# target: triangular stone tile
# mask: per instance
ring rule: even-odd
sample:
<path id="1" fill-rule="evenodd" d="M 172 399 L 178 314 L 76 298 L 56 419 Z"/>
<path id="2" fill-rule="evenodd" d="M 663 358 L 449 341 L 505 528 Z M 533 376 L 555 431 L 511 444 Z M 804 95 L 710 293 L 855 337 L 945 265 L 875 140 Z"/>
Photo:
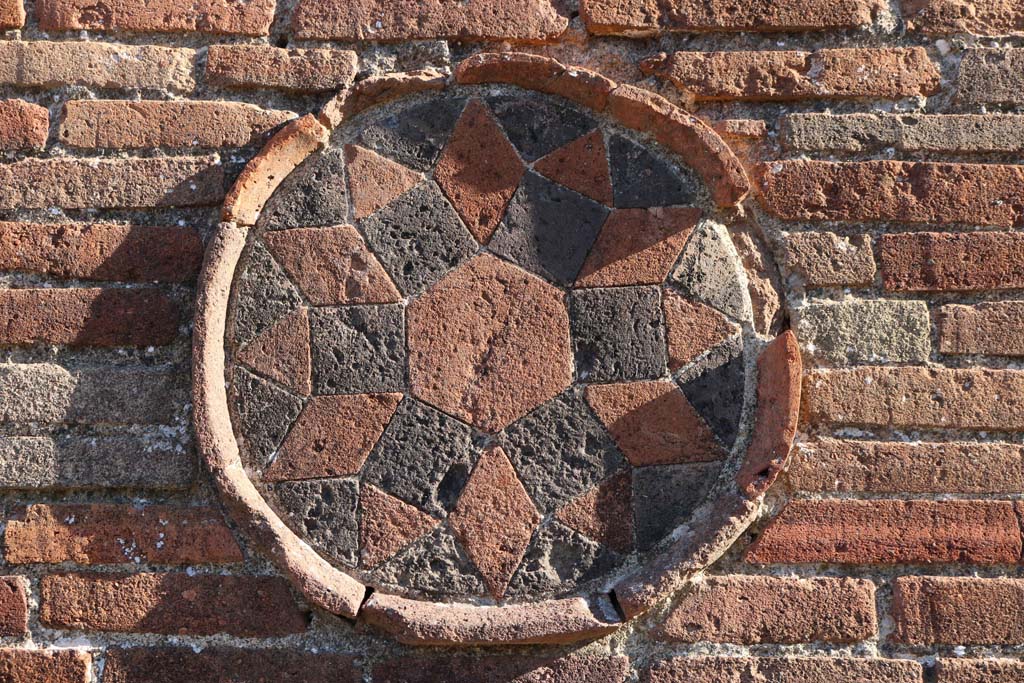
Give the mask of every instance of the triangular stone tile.
<path id="1" fill-rule="evenodd" d="M 264 481 L 300 480 L 343 476 L 357 473 L 380 438 L 402 398 L 401 393 L 325 396 L 314 397 L 309 400 L 282 445 L 278 456 L 262 477 Z"/>
<path id="2" fill-rule="evenodd" d="M 237 360 L 258 373 L 276 381 L 301 396 L 309 395 L 311 391 L 311 371 L 310 330 L 307 309 L 303 307 L 288 314 L 260 334 L 237 353 Z"/>
<path id="3" fill-rule="evenodd" d="M 560 103 L 551 98 L 537 96 L 523 92 L 513 94 L 489 96 L 487 101 L 495 116 L 522 157 L 528 162 L 533 162 L 579 138 L 597 126 L 597 121 L 577 108 Z"/>
<path id="4" fill-rule="evenodd" d="M 484 245 L 488 242 L 502 218 L 509 201 L 515 192 L 525 171 L 525 166 L 486 106 L 478 100 L 471 100 L 457 124 L 448 144 L 442 153 L 434 172 L 434 178 L 478 242 Z"/>
<path id="5" fill-rule="evenodd" d="M 281 482 L 272 486 L 272 491 L 277 500 L 277 504 L 287 513 L 286 517 L 292 528 L 297 530 L 314 547 L 349 566 L 355 566 L 358 554 L 357 506 L 359 483 L 353 479 L 325 479 L 314 481 Z"/>
<path id="6" fill-rule="evenodd" d="M 663 306 L 665 315 L 669 365 L 669 369 L 674 372 L 690 363 L 705 353 L 739 334 L 742 329 L 716 310 L 700 302 L 690 301 L 667 288 L 663 293 Z"/>
<path id="7" fill-rule="evenodd" d="M 252 373 L 240 366 L 236 366 L 232 375 L 231 400 L 239 421 L 240 447 L 252 464 L 259 466 L 265 463 L 285 437 L 289 428 L 302 409 L 302 400 L 274 383 Z"/>
<path id="8" fill-rule="evenodd" d="M 370 215 L 404 193 L 416 186 L 423 178 L 422 174 L 405 167 L 370 150 L 354 145 L 346 145 L 344 149 L 349 187 L 350 199 L 356 220 Z"/>
<path id="9" fill-rule="evenodd" d="M 301 306 L 301 295 L 263 243 L 257 240 L 251 244 L 245 269 L 237 281 L 232 314 L 234 342 L 242 347 L 281 317 Z"/>
<path id="10" fill-rule="evenodd" d="M 414 507 L 370 485 L 365 485 L 361 490 L 360 541 L 361 563 L 363 567 L 371 569 L 392 557 L 401 550 L 432 530 L 439 525 L 439 521 Z"/>
<path id="11" fill-rule="evenodd" d="M 703 302 L 737 320 L 749 320 L 752 316 L 752 306 L 747 286 L 746 274 L 726 228 L 710 222 L 706 222 L 694 231 L 684 250 L 681 259 L 669 279 L 686 295 Z"/>
<path id="12" fill-rule="evenodd" d="M 442 525 L 405 548 L 392 558 L 380 564 L 370 572 L 369 583 L 384 590 L 392 589 L 415 593 L 424 597 L 444 600 L 453 595 L 483 597 L 487 590 L 475 567 L 446 526 Z"/>
<path id="13" fill-rule="evenodd" d="M 632 490 L 631 473 L 627 471 L 612 477 L 570 503 L 557 512 L 555 518 L 567 526 L 619 553 L 629 553 L 633 547 L 632 500 Z"/>
<path id="14" fill-rule="evenodd" d="M 611 206 L 613 200 L 611 179 L 606 147 L 601 130 L 594 131 L 555 151 L 536 162 L 534 169 L 541 174 L 558 183 L 606 205 Z"/>
<path id="15" fill-rule="evenodd" d="M 691 376 L 691 370 L 685 370 L 681 373 L 689 376 L 679 378 L 681 388 L 691 404 L 711 427 L 725 446 L 731 448 L 738 434 L 740 421 L 742 415 L 745 392 L 745 371 L 743 355 L 736 351 L 737 355 L 714 367 L 703 369 L 695 376 Z"/>
<path id="16" fill-rule="evenodd" d="M 621 136 L 613 135 L 609 142 L 609 154 L 613 185 L 614 206 L 621 208 L 645 208 L 657 206 L 676 206 L 692 204 L 697 196 L 697 183 L 692 177 L 684 177 L 674 169 L 672 165 L 645 147 Z"/>

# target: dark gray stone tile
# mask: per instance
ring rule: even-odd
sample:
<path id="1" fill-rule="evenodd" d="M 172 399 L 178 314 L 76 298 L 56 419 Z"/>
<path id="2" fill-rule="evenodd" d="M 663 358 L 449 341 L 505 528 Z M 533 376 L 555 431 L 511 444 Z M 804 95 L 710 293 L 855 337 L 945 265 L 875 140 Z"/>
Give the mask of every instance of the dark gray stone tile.
<path id="1" fill-rule="evenodd" d="M 579 380 L 593 382 L 617 382 L 659 378 L 667 372 L 667 354 L 665 342 L 665 326 L 659 288 L 654 286 L 603 288 L 572 291 L 570 298 L 570 316 L 577 376 Z"/>
<path id="2" fill-rule="evenodd" d="M 421 293 L 459 263 L 477 250 L 477 244 L 441 191 L 432 181 L 426 181 L 361 222 L 360 226 L 371 248 L 400 290 L 408 296 Z"/>
<path id="3" fill-rule="evenodd" d="M 670 164 L 646 148 L 620 136 L 612 135 L 609 144 L 609 156 L 613 187 L 614 205 L 619 208 L 643 208 L 657 206 L 690 205 L 697 197 L 697 183 L 690 172 L 680 173 Z"/>
<path id="4" fill-rule="evenodd" d="M 694 231 L 683 251 L 678 264 L 668 278 L 683 294 L 701 301 L 738 320 L 749 320 L 753 314 L 748 291 L 744 282 L 743 266 L 726 229 L 707 222 Z"/>
<path id="5" fill-rule="evenodd" d="M 699 368 L 679 376 L 679 383 L 684 393 L 691 404 L 709 425 L 726 448 L 731 448 L 736 439 L 742 414 L 745 391 L 745 371 L 743 355 L 735 355 L 730 359 L 716 366 L 705 369 Z"/>
<path id="6" fill-rule="evenodd" d="M 610 211 L 608 208 L 531 171 L 526 173 L 524 180 L 510 202 L 503 219 L 489 245 L 491 251 L 510 260 L 531 271 L 564 286 L 571 285 L 575 280 Z"/>
<path id="7" fill-rule="evenodd" d="M 236 427 L 242 451 L 248 458 L 250 464 L 256 467 L 262 467 L 284 439 L 291 425 L 301 411 L 303 401 L 270 381 L 257 376 L 242 368 L 234 368 L 231 390 L 232 401 L 239 423 Z"/>
<path id="8" fill-rule="evenodd" d="M 234 302 L 231 311 L 233 322 L 233 336 L 236 346 L 240 347 L 246 344 L 276 321 L 297 308 L 301 302 L 301 297 L 297 289 L 261 242 L 257 240 L 250 245 L 244 271 L 235 284 Z"/>
<path id="9" fill-rule="evenodd" d="M 358 553 L 358 528 L 357 521 L 358 483 L 353 479 L 324 479 L 278 483 L 270 487 L 278 504 L 286 513 L 286 519 L 293 530 L 313 546 L 327 555 L 351 567 L 355 566 Z"/>
<path id="10" fill-rule="evenodd" d="M 511 581 L 506 593 L 507 598 L 526 597 L 534 599 L 541 597 L 551 597 L 571 592 L 577 587 L 611 571 L 620 563 L 621 557 L 557 521 L 553 521 L 538 531 L 520 566 Z"/>
<path id="11" fill-rule="evenodd" d="M 360 134 L 359 143 L 408 167 L 421 171 L 429 171 L 436 162 L 466 104 L 465 98 L 434 97 L 424 102 L 414 104 L 390 113 L 368 124 Z"/>
<path id="12" fill-rule="evenodd" d="M 721 463 L 700 463 L 696 464 L 664 465 L 637 468 L 633 469 L 633 489 L 634 521 L 638 551 L 645 551 L 654 546 L 679 525 L 684 523 L 705 498 L 710 487 L 719 475 Z"/>
<path id="13" fill-rule="evenodd" d="M 348 206 L 342 149 L 329 148 L 313 155 L 297 167 L 280 185 L 265 205 L 257 222 L 258 227 L 270 230 L 303 227 L 323 227 L 346 223 Z"/>
<path id="14" fill-rule="evenodd" d="M 401 304 L 361 305 L 343 307 L 310 309 L 310 320 L 312 355 L 312 374 L 314 394 L 322 395 L 399 391 L 405 388 L 406 357 L 404 308 Z"/>
<path id="15" fill-rule="evenodd" d="M 574 108 L 555 102 L 551 98 L 534 96 L 525 94 L 489 96 L 486 100 L 512 143 L 526 161 L 532 162 L 592 131 L 598 125 L 593 118 Z"/>
<path id="16" fill-rule="evenodd" d="M 446 527 L 442 526 L 404 550 L 399 554 L 373 570 L 369 577 L 372 585 L 417 593 L 419 597 L 445 599 L 454 595 L 467 597 L 487 595 L 487 590 L 475 567 L 460 547 Z"/>

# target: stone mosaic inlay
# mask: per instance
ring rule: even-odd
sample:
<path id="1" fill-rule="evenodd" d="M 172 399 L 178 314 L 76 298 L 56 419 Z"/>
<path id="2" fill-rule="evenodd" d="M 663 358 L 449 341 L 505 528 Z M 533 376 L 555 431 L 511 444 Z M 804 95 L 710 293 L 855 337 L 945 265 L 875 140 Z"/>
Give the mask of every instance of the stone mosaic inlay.
<path id="1" fill-rule="evenodd" d="M 656 551 L 708 496 L 749 438 L 748 373 L 750 303 L 744 273 L 725 228 L 716 223 L 708 190 L 681 160 L 641 135 L 561 99 L 504 86 L 483 86 L 410 97 L 355 117 L 335 131 L 327 148 L 304 160 L 264 206 L 236 274 L 228 320 L 228 380 L 232 419 L 247 473 L 283 521 L 331 564 L 379 591 L 420 598 L 484 603 L 515 603 L 594 592 Z"/>

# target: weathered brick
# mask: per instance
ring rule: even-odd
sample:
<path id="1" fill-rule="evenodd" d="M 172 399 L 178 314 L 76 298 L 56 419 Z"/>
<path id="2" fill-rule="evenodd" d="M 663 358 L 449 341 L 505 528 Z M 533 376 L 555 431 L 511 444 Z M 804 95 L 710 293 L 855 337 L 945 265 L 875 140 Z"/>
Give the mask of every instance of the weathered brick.
<path id="1" fill-rule="evenodd" d="M 58 437 L 29 436 L 0 438 L 0 488 L 23 490 L 83 490 L 109 488 L 154 489 L 186 489 L 195 478 L 196 464 L 194 455 L 180 445 L 154 436 L 119 435 L 82 438 L 67 435 Z"/>
<path id="2" fill-rule="evenodd" d="M 0 222 L 0 269 L 45 274 L 60 278 L 108 281 L 142 281 L 187 282 L 195 278 L 202 260 L 203 244 L 197 230 L 189 227 L 109 224 L 27 223 Z"/>
<path id="3" fill-rule="evenodd" d="M 19 28 L 24 24 L 26 16 L 22 0 L 0 0 L 0 30 Z"/>
<path id="4" fill-rule="evenodd" d="M 936 369 L 913 367 L 884 368 L 875 367 L 845 370 L 815 371 L 808 374 L 804 384 L 805 413 L 810 422 L 867 426 L 956 428 L 978 430 L 1024 430 L 1024 371 L 975 369 Z"/>
<path id="5" fill-rule="evenodd" d="M 28 583 L 23 577 L 0 577 L 0 636 L 21 636 L 28 633 L 28 612 L 27 591 Z M 0 662 L 0 674 L 3 674 L 3 666 Z"/>
<path id="6" fill-rule="evenodd" d="M 177 370 L 159 369 L 123 369 L 101 368 L 70 371 L 58 365 L 49 363 L 0 365 L 0 423 L 36 422 L 47 424 L 105 423 L 120 424 L 168 424 L 181 416 L 186 399 L 183 389 L 188 375 Z"/>
<path id="7" fill-rule="evenodd" d="M 960 66 L 957 82 L 957 98 L 964 103 L 975 104 L 1007 104 L 1011 105 L 1024 103 L 1024 49 L 985 49 L 973 48 L 965 51 Z"/>
<path id="8" fill-rule="evenodd" d="M 550 0 L 466 0 L 456 5 L 440 0 L 300 0 L 293 15 L 292 28 L 298 38 L 304 39 L 389 41 L 439 38 L 462 40 L 499 40 L 506 39 L 533 42 L 556 38 L 567 29 L 568 20 Z"/>
<path id="9" fill-rule="evenodd" d="M 891 637 L 894 642 L 915 645 L 946 644 L 953 645 L 983 645 L 994 644 L 1017 645 L 1024 640 L 1024 580 L 1007 578 L 941 577 L 927 577 L 905 576 L 896 579 L 893 584 L 892 615 L 895 621 L 895 629 Z"/>
<path id="10" fill-rule="evenodd" d="M 907 152 L 952 153 L 991 153 L 1018 152 L 1024 149 L 1024 116 L 1009 114 L 945 114 L 933 115 L 911 114 L 870 114 L 864 113 L 840 115 L 817 113 L 787 115 L 783 120 L 782 137 L 785 146 L 793 150 L 811 152 L 823 151 L 852 152 L 878 151 L 889 148 Z"/>
<path id="11" fill-rule="evenodd" d="M 10 683 L 86 683 L 91 680 L 91 657 L 89 653 L 66 649 L 56 649 L 52 650 L 3 648 L 0 652 L 0 675 Z"/>
<path id="12" fill-rule="evenodd" d="M 788 269 L 802 277 L 806 287 L 860 286 L 870 285 L 874 279 L 876 268 L 870 235 L 862 234 L 847 237 L 827 232 L 787 233 L 783 243 L 785 265 Z"/>
<path id="13" fill-rule="evenodd" d="M 183 48 L 170 48 L 148 45 L 123 45 L 88 42 L 4 41 L 0 43 L 0 85 L 40 88 L 50 88 L 73 85 L 111 89 L 167 89 L 180 92 L 190 92 L 196 87 L 193 73 L 196 54 L 194 50 Z"/>
<path id="14" fill-rule="evenodd" d="M 0 101 L 0 151 L 40 149 L 46 145 L 49 128 L 49 113 L 47 109 L 38 105 L 15 99 Z"/>
<path id="15" fill-rule="evenodd" d="M 268 88 L 292 91 L 330 91 L 346 87 L 351 84 L 356 74 L 357 64 L 356 52 L 348 50 L 320 49 L 287 49 L 254 45 L 214 45 L 209 48 L 205 79 L 211 85 L 228 88 Z"/>
<path id="16" fill-rule="evenodd" d="M 980 659 L 964 659 L 940 658 L 937 663 L 937 683 L 1017 683 L 1024 679 L 1024 661 L 1018 660 L 990 658 Z"/>
<path id="17" fill-rule="evenodd" d="M 875 610 L 874 586 L 870 581 L 846 578 L 785 579 L 765 576 L 737 576 L 708 577 L 680 600 L 663 623 L 655 628 L 655 638 L 675 642 L 697 642 L 772 643 L 785 644 L 820 641 L 839 643 L 855 642 L 873 637 L 877 630 Z"/>
<path id="18" fill-rule="evenodd" d="M 972 291 L 1023 288 L 1024 284 L 1024 234 L 1013 232 L 923 233 L 886 234 L 882 237 L 880 245 L 880 258 L 884 287 L 890 291 Z"/>
<path id="19" fill-rule="evenodd" d="M 979 494 L 1014 493 L 1024 490 L 1024 447 L 1015 444 L 978 442 L 922 443 L 858 441 L 823 438 L 797 445 L 787 476 L 791 486 L 799 490 L 818 492 L 923 493 L 975 493 Z"/>
<path id="20" fill-rule="evenodd" d="M 59 139 L 65 145 L 81 148 L 135 149 L 155 147 L 178 147 L 201 148 L 239 147 L 264 141 L 270 132 L 286 121 L 296 117 L 292 112 L 268 110 L 249 104 L 230 102 L 155 101 L 136 102 L 109 100 L 72 100 L 65 104 Z"/>
<path id="21" fill-rule="evenodd" d="M 194 683 L 223 683 L 227 681 L 273 681 L 277 683 L 355 683 L 361 679 L 352 656 L 320 651 L 273 649 L 244 649 L 216 646 L 197 651 L 191 647 L 153 647 L 115 648 L 108 650 L 102 683 L 180 683 L 185 680 Z"/>
<path id="22" fill-rule="evenodd" d="M 304 632 L 307 626 L 307 615 L 298 607 L 284 579 L 278 577 L 254 576 L 189 575 L 172 573 L 139 573 L 130 575 L 98 574 L 66 574 L 44 576 L 40 582 L 40 621 L 51 628 L 96 631 L 132 632 L 183 635 L 211 635 L 220 633 L 244 637 L 272 637 Z"/>
<path id="23" fill-rule="evenodd" d="M 239 547 L 219 512 L 214 509 L 164 506 L 138 507 L 96 504 L 92 505 L 30 505 L 23 519 L 10 519 L 4 531 L 5 559 L 10 564 L 51 563 L 72 562 L 85 565 L 147 563 L 165 565 L 240 562 L 243 558 Z"/>
<path id="24" fill-rule="evenodd" d="M 575 655 L 543 658 L 524 654 L 519 656 L 490 656 L 474 658 L 467 656 L 441 657 L 393 657 L 373 667 L 373 682 L 378 683 L 433 683 L 441 680 L 488 683 L 517 683 L 521 681 L 543 681 L 547 683 L 623 683 L 628 676 L 629 663 L 627 658 L 619 656 Z"/>
<path id="25" fill-rule="evenodd" d="M 28 159 L 0 166 L 0 209 L 19 209 L 56 207 L 85 209 L 207 206 L 221 203 L 225 193 L 223 169 L 216 157 L 179 157 L 175 158 L 90 159 L 53 158 L 49 159 Z"/>
<path id="26" fill-rule="evenodd" d="M 809 355 L 834 364 L 856 364 L 886 362 L 925 362 L 930 355 L 930 319 L 927 305 L 920 301 L 874 300 L 849 301 L 808 304 L 798 310 L 797 335 L 805 352 Z"/>
<path id="27" fill-rule="evenodd" d="M 169 344 L 176 338 L 181 314 L 179 305 L 156 289 L 77 289 L 16 289 L 0 290 L 0 344 L 13 345 L 56 344 L 77 347 L 157 346 Z"/>
<path id="28" fill-rule="evenodd" d="M 894 99 L 933 94 L 939 90 L 939 72 L 923 48 L 839 48 L 812 52 L 782 51 L 677 52 L 665 58 L 657 57 L 640 64 L 645 71 L 667 79 L 683 92 L 697 100 L 777 100 L 871 98 Z"/>
<path id="29" fill-rule="evenodd" d="M 275 0 L 250 0 L 244 3 L 234 3 L 229 0 L 197 0 L 188 4 L 179 3 L 174 0 L 119 0 L 98 4 L 91 0 L 40 0 L 35 4 L 41 29 L 51 31 L 76 31 L 80 30 L 154 32 L 194 32 L 256 36 L 267 35 L 274 16 Z"/>
<path id="30" fill-rule="evenodd" d="M 939 314 L 939 349 L 941 353 L 954 354 L 980 354 L 1010 356 L 1024 356 L 1024 301 L 1008 301 L 967 305 L 948 305 L 941 308 Z"/>
<path id="31" fill-rule="evenodd" d="M 747 681 L 770 681 L 774 683 L 829 683 L 842 681 L 842 683 L 921 683 L 922 667 L 918 662 L 907 660 L 818 656 L 814 657 L 729 657 L 686 656 L 662 661 L 645 670 L 640 679 L 644 683 L 743 683 Z"/>
<path id="32" fill-rule="evenodd" d="M 761 205 L 771 214 L 784 220 L 893 221 L 912 223 L 963 223 L 1010 227 L 1024 222 L 1024 208 L 1020 207 L 1019 198 L 1024 191 L 1024 168 L 1014 165 L 881 161 L 835 163 L 822 161 L 793 160 L 762 164 L 759 169 Z"/>
<path id="33" fill-rule="evenodd" d="M 771 522 L 747 552 L 746 560 L 758 563 L 929 564 L 934 563 L 1013 564 L 1021 557 L 1021 537 L 1013 504 L 1009 501 L 803 500 L 793 500 Z"/>
<path id="34" fill-rule="evenodd" d="M 928 34 L 968 33 L 976 35 L 989 36 L 1019 35 L 1024 32 L 1024 8 L 1015 0 L 983 0 L 979 2 L 964 2 L 964 0 L 906 0 L 902 3 L 901 11 L 908 29 Z"/>

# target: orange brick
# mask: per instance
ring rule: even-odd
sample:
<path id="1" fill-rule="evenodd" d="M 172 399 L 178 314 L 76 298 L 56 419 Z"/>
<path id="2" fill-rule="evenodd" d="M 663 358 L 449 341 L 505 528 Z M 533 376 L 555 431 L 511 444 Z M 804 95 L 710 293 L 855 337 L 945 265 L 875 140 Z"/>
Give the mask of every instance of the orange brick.
<path id="1" fill-rule="evenodd" d="M 10 683 L 86 683 L 92 680 L 91 673 L 92 658 L 89 653 L 66 649 L 56 649 L 52 650 L 3 648 L 0 652 L 0 670 L 3 674 L 4 680 Z"/>
<path id="2" fill-rule="evenodd" d="M 971 306 L 965 305 L 948 305 L 941 308 L 939 314 L 940 352 L 950 354 L 979 354 L 1009 356 L 1024 356 L 1024 300 L 986 303 Z"/>
<path id="3" fill-rule="evenodd" d="M 963 0 L 904 0 L 901 7 L 902 15 L 909 29 L 928 34 L 970 33 L 975 35 L 990 36 L 1021 35 L 1024 31 L 1024 7 L 1016 0 L 982 0 L 965 4 Z"/>
<path id="4" fill-rule="evenodd" d="M 0 636 L 21 636 L 29 632 L 28 626 L 27 581 L 20 577 L 0 577 Z M 2 664 L 0 664 L 0 672 L 3 672 Z M 0 655 L 0 662 L 2 662 L 2 655 Z"/>
<path id="5" fill-rule="evenodd" d="M 13 29 L 22 27 L 25 21 L 26 16 L 22 0 L 0 0 L 0 30 Z"/>
<path id="6" fill-rule="evenodd" d="M 983 659 L 962 659 L 942 658 L 936 663 L 937 683 L 1018 683 L 1024 679 L 1024 660 L 1000 659 L 992 657 Z"/>
<path id="7" fill-rule="evenodd" d="M 331 91 L 346 87 L 351 84 L 356 74 L 357 62 L 356 54 L 349 50 L 317 49 L 284 49 L 265 46 L 245 45 L 217 45 L 209 47 L 205 78 L 208 83 L 215 86 L 229 88 L 269 88 L 290 91 Z"/>
<path id="8" fill-rule="evenodd" d="M 893 585 L 892 615 L 896 623 L 891 639 L 896 642 L 913 645 L 947 644 L 952 645 L 1018 645 L 1024 641 L 1024 580 L 1007 578 L 927 577 L 906 576 L 896 579 Z"/>
<path id="9" fill-rule="evenodd" d="M 973 291 L 1024 288 L 1024 234 L 1016 232 L 999 232 L 978 231 L 965 233 L 943 233 L 931 232 L 887 234 L 882 237 L 880 245 L 880 259 L 884 286 L 887 290 L 908 292 L 925 291 Z"/>
<path id="10" fill-rule="evenodd" d="M 689 655 L 666 660 L 651 666 L 640 679 L 644 683 L 745 683 L 755 681 L 780 683 L 922 683 L 922 667 L 918 662 L 904 659 L 856 658 L 843 656 L 753 657 L 714 657 Z"/>
<path id="11" fill-rule="evenodd" d="M 224 683 L 228 681 L 243 681 L 285 683 L 356 683 L 363 678 L 355 666 L 352 656 L 304 649 L 261 648 L 243 649 L 220 646 L 206 647 L 198 652 L 191 647 L 141 647 L 112 648 L 108 650 L 102 683 Z"/>
<path id="12" fill-rule="evenodd" d="M 194 0 L 188 3 L 182 3 L 175 0 L 108 0 L 102 4 L 91 0 L 37 0 L 36 7 L 41 29 L 49 31 L 76 31 L 81 30 L 155 32 L 194 32 L 256 36 L 267 35 L 274 16 L 275 0 L 249 0 L 241 3 L 228 0 Z"/>
<path id="13" fill-rule="evenodd" d="M 15 150 L 42 149 L 46 144 L 49 128 L 49 113 L 46 108 L 20 100 L 6 100 L 0 102 L 0 150 Z"/>

